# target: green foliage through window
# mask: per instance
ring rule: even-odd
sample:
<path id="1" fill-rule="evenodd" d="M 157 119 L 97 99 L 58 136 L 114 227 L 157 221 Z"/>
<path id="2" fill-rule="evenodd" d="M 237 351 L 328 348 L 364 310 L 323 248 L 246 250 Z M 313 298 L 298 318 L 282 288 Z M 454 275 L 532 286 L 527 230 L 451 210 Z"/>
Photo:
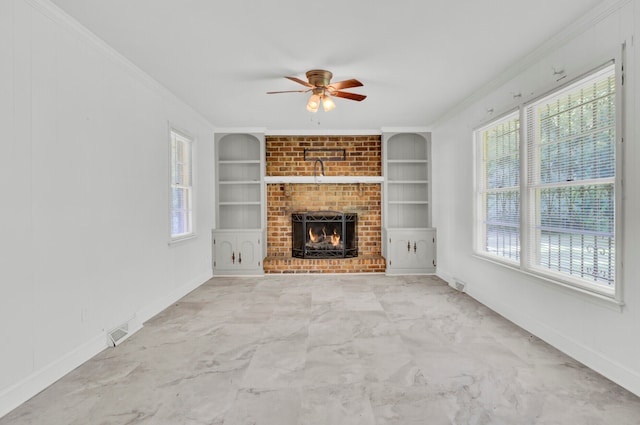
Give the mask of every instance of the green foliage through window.
<path id="1" fill-rule="evenodd" d="M 605 290 L 615 288 L 616 144 L 616 83 L 615 68 L 613 64 L 476 131 L 476 251 L 517 263 L 524 269 L 558 277 L 563 276 L 571 282 Z M 526 127 L 522 133 L 526 144 L 526 170 L 521 163 L 520 152 L 521 117 L 526 117 Z M 522 231 L 526 231 L 527 246 L 521 246 Z M 526 192 L 521 193 L 521 176 L 525 183 Z M 521 211 L 521 206 L 526 206 L 526 211 Z"/>

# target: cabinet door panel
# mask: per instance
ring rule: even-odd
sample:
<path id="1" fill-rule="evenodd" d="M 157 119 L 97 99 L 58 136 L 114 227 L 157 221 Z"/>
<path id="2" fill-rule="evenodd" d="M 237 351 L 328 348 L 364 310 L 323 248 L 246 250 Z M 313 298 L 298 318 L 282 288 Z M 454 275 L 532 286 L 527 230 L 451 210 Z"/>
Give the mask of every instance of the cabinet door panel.
<path id="1" fill-rule="evenodd" d="M 433 267 L 432 262 L 433 244 L 431 240 L 428 241 L 423 239 L 417 241 L 413 241 L 414 247 L 414 254 L 415 266 L 420 268 Z"/>
<path id="2" fill-rule="evenodd" d="M 409 236 L 405 234 L 391 235 L 390 252 L 390 265 L 394 268 L 404 268 L 411 267 L 413 258 L 414 257 Z"/>
<path id="3" fill-rule="evenodd" d="M 240 240 L 238 245 L 239 257 L 239 262 L 238 266 L 241 267 L 250 268 L 257 267 L 256 258 L 256 254 L 257 248 L 256 241 L 252 240 Z"/>
<path id="4" fill-rule="evenodd" d="M 215 261 L 216 267 L 222 269 L 226 269 L 234 266 L 234 262 L 238 259 L 236 259 L 237 254 L 234 250 L 234 241 L 227 239 L 222 239 L 218 237 L 215 242 Z"/>

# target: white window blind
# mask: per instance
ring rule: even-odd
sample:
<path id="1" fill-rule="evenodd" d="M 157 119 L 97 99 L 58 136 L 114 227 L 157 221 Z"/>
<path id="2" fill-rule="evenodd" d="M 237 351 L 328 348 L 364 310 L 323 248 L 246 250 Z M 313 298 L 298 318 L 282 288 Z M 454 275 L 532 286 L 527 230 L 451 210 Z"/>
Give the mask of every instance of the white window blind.
<path id="1" fill-rule="evenodd" d="M 193 190 L 192 177 L 192 140 L 172 130 L 171 135 L 171 206 L 170 210 L 171 232 L 171 238 L 177 238 L 184 237 L 193 233 L 192 190 Z"/>
<path id="2" fill-rule="evenodd" d="M 549 273 L 555 273 L 598 286 L 613 287 L 615 280 L 615 135 L 616 125 L 614 64 L 566 88 L 526 107 L 527 131 L 527 189 L 529 204 L 529 243 L 527 267 Z"/>
<path id="3" fill-rule="evenodd" d="M 520 256 L 520 166 L 519 143 L 519 119 L 517 112 L 488 125 L 476 132 L 476 146 L 479 162 L 477 167 L 479 174 L 477 180 L 478 187 L 477 198 L 478 219 L 479 223 L 476 250 L 482 253 L 488 254 L 511 260 L 518 260 Z"/>

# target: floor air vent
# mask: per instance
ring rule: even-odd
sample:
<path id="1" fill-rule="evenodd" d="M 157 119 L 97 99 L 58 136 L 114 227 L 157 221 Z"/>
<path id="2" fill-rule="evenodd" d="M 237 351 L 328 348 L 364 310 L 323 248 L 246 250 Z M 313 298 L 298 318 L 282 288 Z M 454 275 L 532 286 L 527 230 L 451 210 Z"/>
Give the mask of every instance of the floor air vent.
<path id="1" fill-rule="evenodd" d="M 454 288 L 459 291 L 461 292 L 465 292 L 465 288 L 466 284 L 456 279 L 455 281 L 454 279 Z"/>
<path id="2" fill-rule="evenodd" d="M 125 323 L 112 330 L 108 333 L 109 341 L 113 346 L 117 345 L 125 339 L 129 334 L 129 328 L 128 323 Z"/>

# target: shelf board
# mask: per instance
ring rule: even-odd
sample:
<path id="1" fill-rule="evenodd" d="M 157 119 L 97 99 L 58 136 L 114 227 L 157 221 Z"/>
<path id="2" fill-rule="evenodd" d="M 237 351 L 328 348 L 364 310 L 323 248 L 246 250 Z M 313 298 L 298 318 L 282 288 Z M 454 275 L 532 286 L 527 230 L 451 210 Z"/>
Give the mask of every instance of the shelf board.
<path id="1" fill-rule="evenodd" d="M 430 182 L 427 180 L 387 180 L 388 185 L 389 184 L 427 184 Z"/>

